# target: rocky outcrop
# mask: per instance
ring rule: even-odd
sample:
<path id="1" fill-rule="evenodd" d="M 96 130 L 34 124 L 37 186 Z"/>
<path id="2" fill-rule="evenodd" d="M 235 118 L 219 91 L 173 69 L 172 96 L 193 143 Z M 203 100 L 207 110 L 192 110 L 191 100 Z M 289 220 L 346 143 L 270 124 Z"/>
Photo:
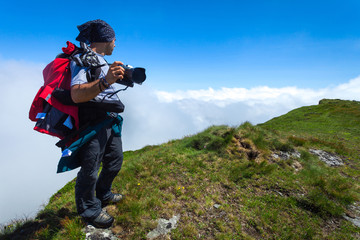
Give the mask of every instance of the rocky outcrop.
<path id="1" fill-rule="evenodd" d="M 91 225 L 87 225 L 83 231 L 86 235 L 85 240 L 116 240 L 120 239 L 118 238 L 114 235 L 110 229 L 103 229 L 95 228 L 95 227 Z"/>
<path id="2" fill-rule="evenodd" d="M 332 167 L 344 165 L 343 161 L 340 157 L 335 154 L 329 153 L 325 151 L 321 150 L 313 149 L 309 149 L 309 152 L 317 156 L 318 156 L 319 160 L 323 161 L 323 162 Z"/>
<path id="3" fill-rule="evenodd" d="M 290 152 L 279 151 L 277 152 L 273 152 L 271 155 L 272 158 L 276 159 L 287 160 L 291 158 L 300 158 L 301 156 L 300 152 L 296 151 Z"/>
<path id="4" fill-rule="evenodd" d="M 332 167 L 344 165 L 342 158 L 335 154 L 327 152 L 322 150 L 314 149 L 309 149 L 309 152 L 314 155 L 318 156 L 319 160 L 320 160 L 327 164 L 327 165 Z M 300 158 L 301 154 L 297 151 L 289 152 L 277 151 L 279 152 L 273 152 L 271 155 L 272 158 L 275 159 L 287 160 L 291 158 Z"/>
<path id="5" fill-rule="evenodd" d="M 162 235 L 165 235 L 177 227 L 177 222 L 179 221 L 180 217 L 180 215 L 176 215 L 174 216 L 168 220 L 166 219 L 159 219 L 158 222 L 157 228 L 147 234 L 147 238 L 150 239 L 154 239 Z"/>
<path id="6" fill-rule="evenodd" d="M 353 203 L 355 204 L 350 205 L 346 213 L 343 217 L 347 220 L 351 222 L 356 226 L 360 228 L 360 202 Z"/>

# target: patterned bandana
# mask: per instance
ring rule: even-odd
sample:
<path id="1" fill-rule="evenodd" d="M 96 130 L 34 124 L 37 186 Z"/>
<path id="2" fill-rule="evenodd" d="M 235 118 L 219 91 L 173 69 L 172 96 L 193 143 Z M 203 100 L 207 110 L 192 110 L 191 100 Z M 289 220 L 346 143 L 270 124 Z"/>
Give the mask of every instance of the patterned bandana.
<path id="1" fill-rule="evenodd" d="M 102 20 L 98 19 L 97 20 L 89 21 L 77 27 L 80 32 L 76 39 L 78 41 L 83 42 L 87 44 L 89 44 L 93 42 L 110 42 L 115 39 L 115 33 L 113 29 L 109 24 Z"/>

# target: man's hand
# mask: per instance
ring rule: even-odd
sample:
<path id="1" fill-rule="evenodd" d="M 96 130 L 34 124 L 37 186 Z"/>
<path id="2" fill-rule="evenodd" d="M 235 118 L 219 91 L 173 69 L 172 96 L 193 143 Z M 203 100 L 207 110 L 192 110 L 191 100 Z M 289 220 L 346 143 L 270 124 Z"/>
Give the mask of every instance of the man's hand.
<path id="1" fill-rule="evenodd" d="M 123 65 L 123 63 L 119 61 L 115 61 L 114 63 L 110 65 L 107 75 L 105 77 L 106 81 L 110 84 L 116 83 L 115 82 L 119 79 L 124 79 L 125 69 L 119 65 Z"/>
<path id="2" fill-rule="evenodd" d="M 78 84 L 71 87 L 71 96 L 72 100 L 76 103 L 80 103 L 89 101 L 94 98 L 99 94 L 99 92 L 105 89 L 105 86 L 102 84 L 100 79 L 91 82 L 89 82 L 82 84 Z M 124 63 L 117 61 L 110 65 L 107 75 L 106 74 L 105 78 L 108 84 L 110 84 L 110 85 L 114 83 L 119 79 L 123 79 L 124 77 L 125 69 L 119 65 L 123 64 Z"/>

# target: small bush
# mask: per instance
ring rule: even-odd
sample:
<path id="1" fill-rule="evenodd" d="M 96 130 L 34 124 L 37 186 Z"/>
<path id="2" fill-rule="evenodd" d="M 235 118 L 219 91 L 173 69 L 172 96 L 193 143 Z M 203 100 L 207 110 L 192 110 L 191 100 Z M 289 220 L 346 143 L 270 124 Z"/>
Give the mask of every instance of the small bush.
<path id="1" fill-rule="evenodd" d="M 284 143 L 276 139 L 272 141 L 272 145 L 275 150 L 278 150 L 284 152 L 293 152 L 294 150 L 293 146 L 289 143 Z"/>
<path id="2" fill-rule="evenodd" d="M 302 207 L 323 217 L 330 216 L 340 216 L 343 212 L 347 205 L 351 204 L 359 198 L 354 187 L 350 180 L 343 177 L 333 170 L 326 167 L 323 167 L 312 162 L 313 158 L 307 154 L 302 153 L 302 158 L 306 157 L 305 169 L 302 171 L 301 176 L 309 187 L 309 192 L 304 196 L 298 199 L 299 206 Z"/>
<path id="3" fill-rule="evenodd" d="M 290 136 L 289 138 L 288 136 L 288 140 L 293 144 L 296 146 L 304 146 L 306 142 L 306 139 L 299 137 L 294 136 Z"/>
<path id="4" fill-rule="evenodd" d="M 267 149 L 268 147 L 268 143 L 266 139 L 268 135 L 266 130 L 265 132 L 261 127 L 255 126 L 248 122 L 246 122 L 243 124 L 238 128 L 241 134 L 242 138 L 249 138 L 255 145 L 258 149 Z"/>
<path id="5" fill-rule="evenodd" d="M 314 189 L 314 190 L 310 192 L 307 196 L 302 197 L 298 199 L 297 200 L 299 207 L 303 207 L 302 208 L 312 212 L 324 218 L 333 216 L 336 217 L 340 216 L 343 212 L 343 210 L 342 206 L 333 201 L 326 195 L 321 191 L 318 189 Z"/>
<path id="6" fill-rule="evenodd" d="M 191 147 L 198 150 L 204 150 L 204 149 L 212 151 L 220 151 L 226 147 L 229 144 L 235 133 L 235 129 L 223 126 L 213 126 L 198 134 L 189 138 L 189 140 L 187 144 L 187 147 Z"/>
<path id="7" fill-rule="evenodd" d="M 237 183 L 238 182 L 242 179 L 251 178 L 255 175 L 261 176 L 266 175 L 272 172 L 276 167 L 276 165 L 272 164 L 268 164 L 264 161 L 260 163 L 258 163 L 251 161 L 251 162 L 239 164 L 230 169 L 229 176 L 230 180 L 231 180 Z"/>
<path id="8" fill-rule="evenodd" d="M 268 144 L 264 137 L 264 134 L 261 134 L 261 133 L 256 136 L 252 136 L 251 138 L 253 141 L 253 142 L 257 148 L 261 149 L 265 149 L 268 145 Z"/>
<path id="9" fill-rule="evenodd" d="M 301 156 L 300 158 L 304 161 L 307 162 L 314 158 L 313 155 L 312 156 L 309 152 L 305 151 L 302 150 L 301 152 L 300 150 Z"/>
<path id="10" fill-rule="evenodd" d="M 65 231 L 64 236 L 66 236 L 66 239 L 73 240 L 84 239 L 85 237 L 85 233 L 80 230 L 84 227 L 82 221 L 78 218 L 73 219 L 69 219 L 67 216 L 65 219 L 61 221 L 61 225 L 64 227 Z"/>

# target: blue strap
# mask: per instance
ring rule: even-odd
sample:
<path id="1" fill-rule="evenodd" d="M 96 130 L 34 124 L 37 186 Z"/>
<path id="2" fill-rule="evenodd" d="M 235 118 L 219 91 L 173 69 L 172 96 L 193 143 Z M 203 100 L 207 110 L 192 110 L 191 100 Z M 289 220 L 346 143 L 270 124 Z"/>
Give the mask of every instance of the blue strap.
<path id="1" fill-rule="evenodd" d="M 62 155 L 60 159 L 58 164 L 57 173 L 60 173 L 78 168 L 80 165 L 79 161 L 76 157 L 79 150 L 83 145 L 89 141 L 103 128 L 112 124 L 112 128 L 116 136 L 121 136 L 121 134 L 123 119 L 119 114 L 116 118 L 106 118 L 105 120 L 94 126 L 89 127 L 80 133 L 79 139 L 77 140 L 68 147 L 62 151 Z"/>

